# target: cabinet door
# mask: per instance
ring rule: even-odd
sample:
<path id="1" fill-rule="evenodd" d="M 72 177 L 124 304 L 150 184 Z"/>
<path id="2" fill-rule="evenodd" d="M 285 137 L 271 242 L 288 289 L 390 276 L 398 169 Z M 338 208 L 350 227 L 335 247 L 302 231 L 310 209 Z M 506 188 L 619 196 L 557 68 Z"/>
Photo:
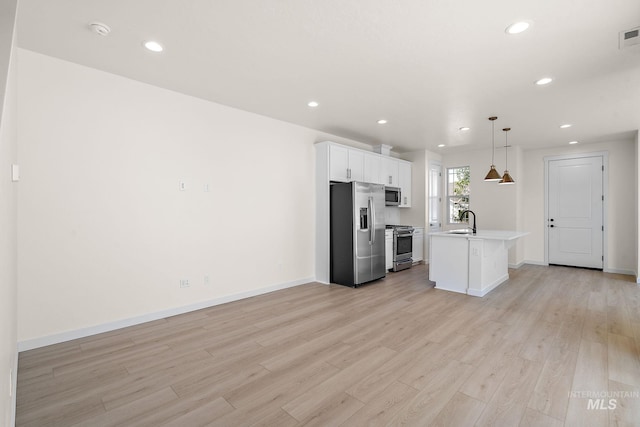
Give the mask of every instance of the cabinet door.
<path id="1" fill-rule="evenodd" d="M 424 229 L 420 228 L 414 228 L 414 233 L 412 241 L 412 258 L 414 262 L 418 262 L 424 260 L 424 246 L 423 248 L 424 240 Z"/>
<path id="2" fill-rule="evenodd" d="M 389 270 L 393 268 L 393 237 L 392 233 L 386 233 L 385 236 L 385 261 L 386 269 Z"/>
<path id="3" fill-rule="evenodd" d="M 367 182 L 364 178 L 364 174 L 365 156 L 363 151 L 350 149 L 349 148 L 347 177 L 349 181 Z"/>
<path id="4" fill-rule="evenodd" d="M 399 171 L 398 160 L 391 158 L 387 157 L 383 157 L 383 177 L 384 181 L 383 184 L 387 186 L 398 187 L 399 185 L 398 179 Z"/>
<path id="5" fill-rule="evenodd" d="M 411 207 L 411 194 L 412 190 L 411 185 L 411 163 L 402 161 L 399 161 L 399 186 L 401 189 L 401 200 L 400 207 Z"/>
<path id="6" fill-rule="evenodd" d="M 348 182 L 349 155 L 349 151 L 346 147 L 330 145 L 329 150 L 329 175 L 331 181 L 335 181 Z"/>
<path id="7" fill-rule="evenodd" d="M 384 181 L 382 167 L 382 159 L 379 155 L 373 154 L 365 153 L 364 158 L 364 182 L 369 182 L 377 184 L 383 184 L 384 186 Z"/>

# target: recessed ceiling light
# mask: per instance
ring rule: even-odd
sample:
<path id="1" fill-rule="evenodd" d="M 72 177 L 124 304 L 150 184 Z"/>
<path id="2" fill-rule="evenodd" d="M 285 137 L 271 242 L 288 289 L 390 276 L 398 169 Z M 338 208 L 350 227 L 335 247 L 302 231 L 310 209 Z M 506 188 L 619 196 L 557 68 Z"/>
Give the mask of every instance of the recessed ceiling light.
<path id="1" fill-rule="evenodd" d="M 545 77 L 540 79 L 535 82 L 536 85 L 546 85 L 552 82 L 553 79 L 549 77 Z"/>
<path id="2" fill-rule="evenodd" d="M 445 147 L 445 144 L 439 144 L 438 147 L 439 148 Z"/>
<path id="3" fill-rule="evenodd" d="M 381 119 L 376 122 L 379 124 L 386 124 L 387 122 L 387 120 L 383 119 Z"/>
<path id="4" fill-rule="evenodd" d="M 105 24 L 97 22 L 96 22 L 89 24 L 89 28 L 96 33 L 102 36 L 105 36 L 109 34 L 111 30 L 110 27 Z"/>
<path id="5" fill-rule="evenodd" d="M 506 33 L 512 35 L 521 33 L 525 31 L 530 27 L 531 23 L 526 21 L 522 21 L 511 24 L 505 30 Z"/>
<path id="6" fill-rule="evenodd" d="M 144 42 L 144 47 L 149 50 L 153 52 L 161 52 L 164 50 L 163 46 L 159 43 L 155 41 L 148 41 Z"/>
<path id="7" fill-rule="evenodd" d="M 560 125 L 561 130 L 562 129 L 565 129 L 570 127 L 573 125 L 571 124 L 564 124 Z"/>
<path id="8" fill-rule="evenodd" d="M 471 129 L 468 127 L 460 127 L 459 130 L 462 131 L 467 131 Z"/>
<path id="9" fill-rule="evenodd" d="M 578 141 L 570 141 L 569 144 L 571 145 L 578 144 Z"/>
<path id="10" fill-rule="evenodd" d="M 319 103 L 315 101 L 311 101 L 306 104 L 310 107 L 314 108 L 319 106 Z"/>

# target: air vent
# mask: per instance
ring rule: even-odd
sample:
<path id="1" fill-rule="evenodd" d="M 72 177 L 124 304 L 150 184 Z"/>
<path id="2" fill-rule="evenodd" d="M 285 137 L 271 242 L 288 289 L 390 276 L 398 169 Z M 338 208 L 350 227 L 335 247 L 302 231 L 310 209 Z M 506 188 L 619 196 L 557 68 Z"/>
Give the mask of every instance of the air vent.
<path id="1" fill-rule="evenodd" d="M 623 49 L 627 48 L 631 46 L 640 44 L 640 26 L 626 31 L 619 32 L 619 49 Z"/>

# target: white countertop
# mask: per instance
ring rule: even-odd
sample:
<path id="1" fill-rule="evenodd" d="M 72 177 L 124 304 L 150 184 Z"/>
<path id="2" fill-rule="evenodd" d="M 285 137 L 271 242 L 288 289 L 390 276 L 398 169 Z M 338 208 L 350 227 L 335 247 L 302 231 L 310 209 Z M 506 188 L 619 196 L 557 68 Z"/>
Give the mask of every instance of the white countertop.
<path id="1" fill-rule="evenodd" d="M 529 234 L 529 232 L 502 230 L 477 230 L 477 234 L 460 234 L 450 233 L 455 230 L 451 230 L 447 231 L 430 233 L 431 236 L 438 236 L 458 238 L 474 239 L 495 240 L 509 241 L 514 240 Z"/>

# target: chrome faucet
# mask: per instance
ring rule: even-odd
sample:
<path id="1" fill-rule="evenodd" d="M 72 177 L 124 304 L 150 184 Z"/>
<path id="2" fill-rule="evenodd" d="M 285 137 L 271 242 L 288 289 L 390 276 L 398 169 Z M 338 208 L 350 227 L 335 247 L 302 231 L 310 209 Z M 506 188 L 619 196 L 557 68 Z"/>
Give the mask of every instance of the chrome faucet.
<path id="1" fill-rule="evenodd" d="M 465 214 L 467 214 L 467 222 L 468 220 L 468 213 L 474 214 L 473 215 L 473 225 L 472 229 L 474 236 L 476 233 L 476 215 L 473 211 L 469 210 L 465 210 L 460 213 L 459 218 L 462 221 Z"/>

